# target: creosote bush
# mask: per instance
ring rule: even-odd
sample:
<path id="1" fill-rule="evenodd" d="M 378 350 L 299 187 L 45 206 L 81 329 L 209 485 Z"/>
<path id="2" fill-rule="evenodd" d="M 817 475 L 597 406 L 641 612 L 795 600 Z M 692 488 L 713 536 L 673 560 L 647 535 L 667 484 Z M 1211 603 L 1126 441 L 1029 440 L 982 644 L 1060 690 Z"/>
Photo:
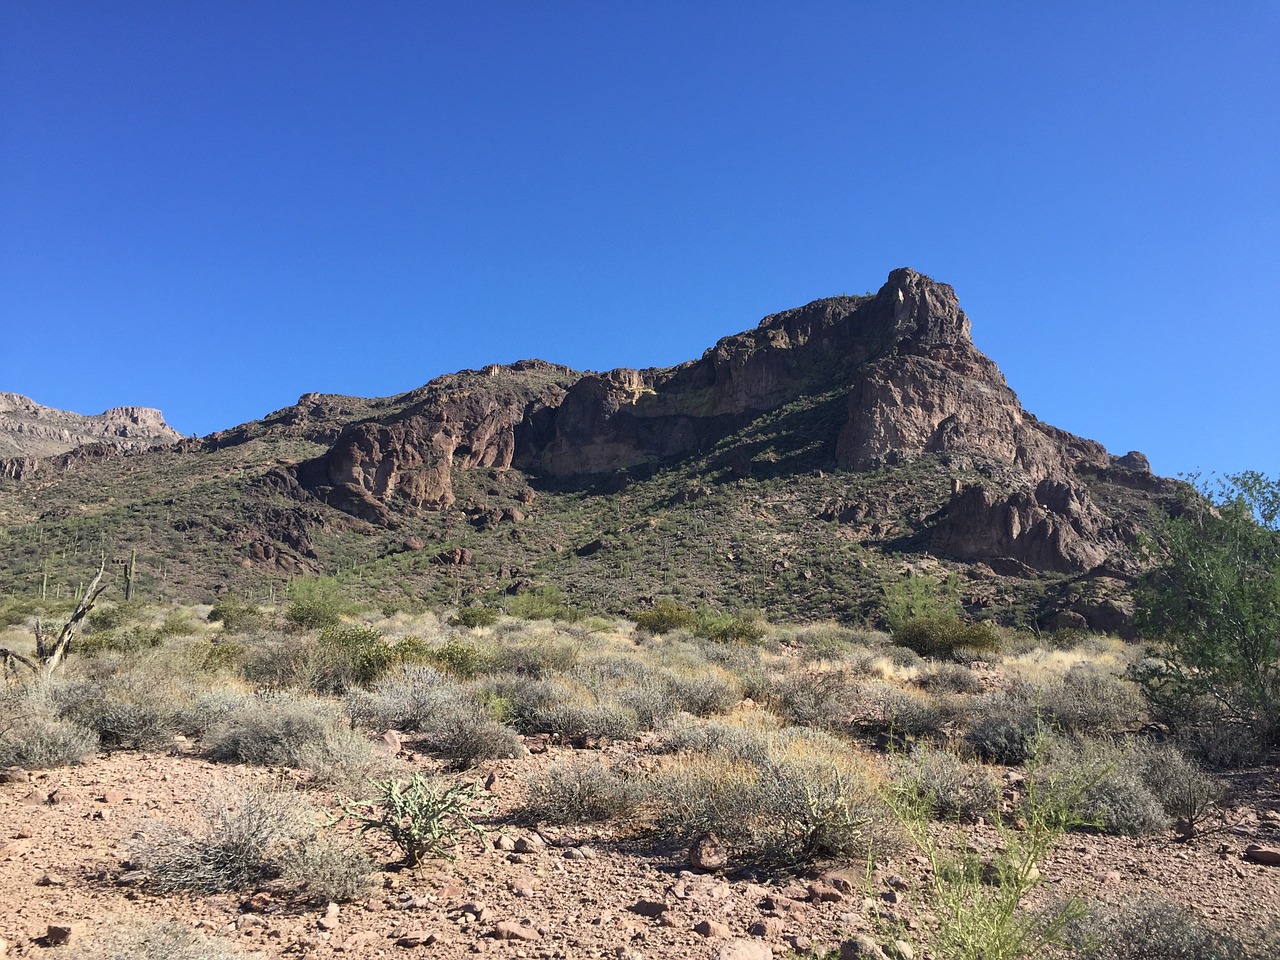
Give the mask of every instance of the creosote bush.
<path id="1" fill-rule="evenodd" d="M 678 630 L 690 630 L 698 620 L 696 612 L 689 608 L 683 607 L 668 599 L 663 599 L 656 602 L 651 609 L 639 611 L 633 614 L 633 619 L 638 629 L 657 635 L 666 634 Z"/>
<path id="2" fill-rule="evenodd" d="M 989 623 L 967 621 L 957 615 L 943 614 L 930 614 L 910 618 L 893 632 L 894 643 L 908 648 L 923 656 L 944 658 L 953 656 L 961 650 L 982 653 L 998 651 L 1003 643 L 999 630 Z"/>
<path id="3" fill-rule="evenodd" d="M 228 943 L 208 938 L 184 923 L 175 922 L 134 921 L 115 925 L 95 935 L 79 954 L 87 960 L 234 960 L 238 956 Z"/>

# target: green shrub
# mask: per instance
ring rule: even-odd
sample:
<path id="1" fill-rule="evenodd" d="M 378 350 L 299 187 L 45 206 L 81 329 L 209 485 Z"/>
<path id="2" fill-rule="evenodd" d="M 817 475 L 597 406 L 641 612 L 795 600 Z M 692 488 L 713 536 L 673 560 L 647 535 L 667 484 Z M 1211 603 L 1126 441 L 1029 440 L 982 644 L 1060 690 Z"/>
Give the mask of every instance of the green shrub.
<path id="1" fill-rule="evenodd" d="M 430 660 L 438 664 L 454 676 L 461 679 L 471 679 L 479 674 L 485 662 L 484 658 L 477 648 L 454 637 L 450 637 L 439 647 L 429 654 Z"/>
<path id="2" fill-rule="evenodd" d="M 221 622 L 226 632 L 239 632 L 251 629 L 260 625 L 264 619 L 258 608 L 235 594 L 225 594 L 214 603 L 207 616 L 208 622 Z"/>
<path id="3" fill-rule="evenodd" d="M 1155 653 L 1161 669 L 1148 669 L 1140 678 L 1147 697 L 1162 719 L 1178 728 L 1195 723 L 1204 698 L 1215 700 L 1222 719 L 1249 728 L 1262 743 L 1280 743 L 1280 646 L 1276 642 L 1276 626 L 1280 621 L 1280 482 L 1251 472 L 1225 478 L 1214 490 L 1204 486 L 1185 498 L 1181 515 L 1165 523 L 1158 561 L 1136 590 L 1138 625 L 1144 636 L 1159 643 Z"/>
<path id="4" fill-rule="evenodd" d="M 473 629 L 492 626 L 498 621 L 499 612 L 491 608 L 480 606 L 469 606 L 459 610 L 450 622 L 456 625 Z"/>
<path id="5" fill-rule="evenodd" d="M 639 629 L 658 636 L 678 630 L 687 630 L 693 627 L 697 619 L 697 615 L 693 610 L 683 607 L 668 599 L 661 599 L 650 609 L 635 612 L 631 617 Z"/>
<path id="6" fill-rule="evenodd" d="M 486 844 L 484 831 L 473 819 L 489 812 L 489 795 L 473 784 L 449 785 L 437 778 L 430 778 L 416 773 L 408 780 L 392 779 L 373 783 L 377 792 L 372 799 L 358 801 L 340 799 L 344 816 L 357 822 L 362 832 L 378 831 L 387 835 L 400 850 L 407 865 L 416 867 L 426 856 L 454 859 L 453 850 L 466 834 L 475 834 Z"/>
<path id="7" fill-rule="evenodd" d="M 755 644 L 762 640 L 766 633 L 765 626 L 757 619 L 750 616 L 719 613 L 707 611 L 700 616 L 693 631 L 696 636 L 717 643 Z"/>
<path id="8" fill-rule="evenodd" d="M 940 614 L 913 617 L 905 622 L 892 634 L 895 644 L 903 646 L 923 656 L 934 657 L 950 657 L 962 650 L 978 652 L 994 652 L 1000 649 L 1002 642 L 999 632 L 992 624 L 967 621 L 956 615 Z"/>
<path id="9" fill-rule="evenodd" d="M 546 586 L 518 594 L 507 601 L 507 613 L 513 617 L 525 620 L 557 620 L 571 622 L 581 619 L 581 612 L 567 604 L 560 589 L 553 586 Z"/>
<path id="10" fill-rule="evenodd" d="M 331 578 L 305 578 L 294 581 L 290 591 L 290 601 L 285 614 L 286 622 L 300 629 L 319 629 L 338 626 L 344 616 L 354 612 L 354 605 L 341 593 L 336 581 Z"/>

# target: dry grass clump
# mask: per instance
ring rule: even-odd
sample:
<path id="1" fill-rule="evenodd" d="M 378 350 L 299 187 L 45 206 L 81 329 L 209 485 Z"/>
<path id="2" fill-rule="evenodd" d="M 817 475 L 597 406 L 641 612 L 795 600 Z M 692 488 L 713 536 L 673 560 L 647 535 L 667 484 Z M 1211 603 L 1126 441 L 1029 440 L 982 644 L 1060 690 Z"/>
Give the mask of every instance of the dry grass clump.
<path id="1" fill-rule="evenodd" d="M 233 960 L 238 956 L 228 943 L 212 940 L 185 924 L 176 922 L 135 921 L 116 925 L 95 936 L 81 954 L 87 960 Z"/>
<path id="2" fill-rule="evenodd" d="M 768 736 L 764 757 L 749 760 L 739 752 L 684 752 L 668 759 L 659 770 L 645 777 L 640 783 L 651 829 L 661 838 L 687 840 L 713 830 L 743 859 L 785 869 L 820 860 L 859 860 L 892 842 L 894 820 L 878 797 L 875 771 L 854 757 L 847 743 L 815 731 L 788 727 Z"/>
<path id="3" fill-rule="evenodd" d="M 0 767 L 17 766 L 29 769 L 41 769 L 77 764 L 98 750 L 98 736 L 93 730 L 75 721 L 61 717 L 50 691 L 50 684 L 37 682 L 18 688 L 0 691 Z"/>
<path id="4" fill-rule="evenodd" d="M 1074 956 L 1083 960 L 1263 960 L 1280 956 L 1280 929 L 1257 930 L 1249 940 L 1215 930 L 1187 910 L 1175 904 L 1148 897 L 1143 897 L 1118 906 L 1101 905 L 1093 907 L 1086 916 L 1072 926 L 1067 937 Z"/>
<path id="5" fill-rule="evenodd" d="M 985 767 L 962 759 L 951 752 L 918 745 L 911 753 L 897 758 L 893 778 L 897 787 L 909 789 L 927 805 L 930 815 L 940 818 L 952 818 L 972 821 L 979 817 L 989 816 L 998 811 L 1000 796 L 998 783 Z"/>
<path id="6" fill-rule="evenodd" d="M 189 890 L 208 893 L 248 889 L 272 880 L 282 880 L 307 899 L 348 899 L 365 889 L 372 864 L 364 853 L 335 846 L 329 838 L 320 836 L 299 807 L 296 796 L 242 789 L 217 796 L 205 806 L 206 824 L 197 834 L 162 822 L 153 822 L 131 840 L 130 859 L 135 866 L 148 872 L 150 886 L 162 893 Z"/>
<path id="7" fill-rule="evenodd" d="M 637 808 L 641 795 L 637 785 L 604 766 L 596 759 L 575 758 L 567 761 L 558 762 L 527 780 L 525 800 L 517 816 L 526 822 L 564 825 L 605 822 L 631 816 Z"/>

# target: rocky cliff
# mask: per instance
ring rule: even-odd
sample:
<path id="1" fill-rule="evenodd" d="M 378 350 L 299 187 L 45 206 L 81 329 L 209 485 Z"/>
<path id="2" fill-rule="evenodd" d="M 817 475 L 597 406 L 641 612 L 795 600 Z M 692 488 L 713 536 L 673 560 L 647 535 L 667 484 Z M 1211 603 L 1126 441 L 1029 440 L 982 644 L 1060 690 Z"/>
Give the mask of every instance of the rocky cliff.
<path id="1" fill-rule="evenodd" d="M 159 410 L 141 407 L 116 407 L 94 416 L 87 416 L 46 407 L 18 394 L 0 392 L 0 459 L 56 457 L 82 445 L 99 443 L 122 449 L 139 449 L 156 444 L 176 442 L 181 436 L 166 424 Z"/>
<path id="2" fill-rule="evenodd" d="M 1126 476 L 1130 485 L 1155 484 L 1140 455 L 1113 459 L 1101 445 L 1047 426 L 1025 411 L 995 364 L 975 347 L 953 288 L 908 269 L 898 269 L 874 296 L 825 299 L 767 317 L 754 330 L 724 338 L 699 359 L 671 369 L 580 374 L 537 361 L 445 376 L 411 395 L 394 413 L 349 425 L 322 457 L 297 468 L 299 485 L 348 513 L 390 528 L 417 511 L 447 509 L 455 503 L 454 478 L 458 470 L 519 468 L 531 475 L 560 480 L 645 468 L 651 470 L 712 448 L 760 417 L 803 398 L 834 393 L 843 398 L 842 423 L 822 439 L 834 470 L 865 472 L 931 455 L 947 457 L 958 477 L 950 497 L 927 518 L 931 551 L 965 561 L 1006 561 L 1036 571 L 1079 572 L 1098 565 L 1133 537 L 1133 531 L 1098 508 L 1088 486 L 1108 471 Z"/>

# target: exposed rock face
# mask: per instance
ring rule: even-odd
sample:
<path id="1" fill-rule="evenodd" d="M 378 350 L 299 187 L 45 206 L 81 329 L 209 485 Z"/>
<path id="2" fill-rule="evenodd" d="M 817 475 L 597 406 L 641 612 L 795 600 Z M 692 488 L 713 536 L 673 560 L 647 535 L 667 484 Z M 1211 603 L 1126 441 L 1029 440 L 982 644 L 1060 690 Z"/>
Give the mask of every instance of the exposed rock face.
<path id="1" fill-rule="evenodd" d="M 395 526 L 395 510 L 438 510 L 452 505 L 455 499 L 452 482 L 454 469 L 485 468 L 504 470 L 510 467 L 515 453 L 517 428 L 542 410 L 560 403 L 575 377 L 567 368 L 535 361 L 526 361 L 510 366 L 493 366 L 481 371 L 467 371 L 443 377 L 407 396 L 411 402 L 392 419 L 360 421 L 344 429 L 326 455 L 299 467 L 299 483 L 345 511 L 380 525 Z"/>
<path id="2" fill-rule="evenodd" d="M 1159 484 L 1140 453 L 1114 459 L 1098 444 L 1047 426 L 1024 411 L 995 364 L 972 345 L 969 323 L 952 288 L 907 269 L 898 269 L 875 296 L 831 298 L 767 317 L 753 330 L 723 339 L 697 360 L 671 369 L 580 374 L 538 361 L 449 375 L 395 401 L 394 412 L 371 414 L 340 431 L 326 455 L 295 468 L 298 485 L 352 515 L 392 528 L 400 515 L 452 507 L 457 470 L 522 468 L 532 476 L 566 478 L 621 471 L 711 449 L 762 416 L 803 397 L 843 398 L 843 420 L 822 441 L 835 468 L 862 472 L 932 454 L 953 456 L 958 463 L 998 464 L 990 483 L 959 485 L 931 518 L 930 550 L 955 559 L 997 561 L 1037 571 L 1080 572 L 1100 564 L 1125 539 L 1087 494 L 1085 475 L 1143 490 Z M 273 416 L 271 429 L 289 429 L 307 417 L 300 406 Z M 726 457 L 736 476 L 751 475 L 750 453 Z M 488 523 L 484 509 L 474 507 L 473 525 Z M 836 510 L 830 518 L 844 524 L 848 510 Z M 512 518 L 493 516 L 490 527 Z"/>
<path id="3" fill-rule="evenodd" d="M 42 406 L 23 396 L 11 393 L 0 393 L 0 459 L 54 457 L 88 443 L 103 443 L 122 449 L 138 449 L 177 441 L 182 437 L 166 424 L 160 411 L 142 407 L 117 407 L 95 416 L 85 416 Z"/>

